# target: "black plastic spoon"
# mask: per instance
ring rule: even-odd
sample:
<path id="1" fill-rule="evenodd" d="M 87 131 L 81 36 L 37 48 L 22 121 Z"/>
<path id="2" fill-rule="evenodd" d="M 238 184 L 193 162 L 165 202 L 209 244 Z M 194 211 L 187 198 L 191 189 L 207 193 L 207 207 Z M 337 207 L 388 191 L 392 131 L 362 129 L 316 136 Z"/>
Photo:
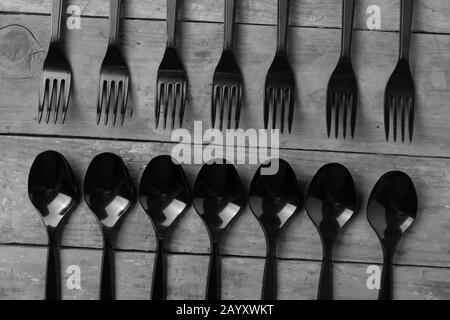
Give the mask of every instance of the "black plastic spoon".
<path id="1" fill-rule="evenodd" d="M 401 237 L 409 230 L 416 218 L 418 206 L 417 194 L 413 183 L 410 177 L 403 172 L 393 171 L 382 176 L 375 186 L 369 198 L 367 210 L 367 217 L 370 224 L 375 231 L 380 241 L 382 247 L 384 259 L 384 263 L 381 282 L 381 286 L 379 294 L 379 300 L 392 300 L 393 295 L 392 282 L 392 264 L 394 255 Z"/>
<path id="2" fill-rule="evenodd" d="M 166 239 L 172 227 L 183 212 L 184 213 L 190 206 L 192 201 L 190 189 L 182 166 L 173 162 L 171 156 L 160 156 L 155 158 L 150 162 L 145 170 L 141 179 L 139 194 L 140 202 L 142 206 L 149 216 L 155 229 L 158 242 L 158 250 L 153 278 L 152 300 L 166 300 Z"/>
<path id="3" fill-rule="evenodd" d="M 79 190 L 75 181 L 73 173 L 69 164 L 65 158 L 60 154 L 54 151 L 47 151 L 37 156 L 30 170 L 28 182 L 28 189 L 29 197 L 34 206 L 38 211 L 47 229 L 49 246 L 48 251 L 46 278 L 46 300 L 61 300 L 61 294 L 60 277 L 59 246 L 58 239 L 60 226 L 66 219 L 71 211 L 75 208 L 79 201 L 80 197 Z"/>
<path id="4" fill-rule="evenodd" d="M 249 194 L 249 204 L 252 211 L 259 220 L 265 231 L 267 247 L 267 253 L 262 292 L 262 300 L 276 300 L 277 295 L 276 266 L 276 250 L 278 237 L 281 231 L 288 221 L 298 210 L 300 206 L 300 193 L 296 176 L 290 165 L 285 161 L 280 158 L 278 172 L 273 175 L 261 175 L 261 169 L 268 166 L 268 164 L 264 164 L 257 170 L 252 181 Z"/>
<path id="5" fill-rule="evenodd" d="M 305 206 L 308 214 L 319 232 L 322 241 L 323 249 L 323 256 L 318 295 L 318 300 L 332 300 L 333 296 L 332 283 L 332 255 L 335 242 L 339 232 L 343 229 L 344 225 L 351 219 L 356 210 L 356 192 L 353 179 L 348 169 L 339 164 L 334 163 L 323 166 L 315 175 L 309 187 L 307 198 Z"/>
<path id="6" fill-rule="evenodd" d="M 207 164 L 202 167 L 195 182 L 193 195 L 194 197 L 193 201 L 195 209 L 202 218 L 209 231 L 211 243 L 211 255 L 206 296 L 208 300 L 220 300 L 221 296 L 220 246 L 221 238 L 223 233 L 235 217 L 245 208 L 247 200 L 238 173 L 233 165 L 225 162 L 225 160 L 219 160 L 215 163 L 210 165 Z"/>
<path id="7" fill-rule="evenodd" d="M 100 296 L 101 300 L 110 300 L 115 299 L 114 272 L 114 261 L 111 243 L 112 236 L 115 230 L 126 213 L 132 206 L 135 199 L 135 193 L 130 178 L 129 173 L 122 159 L 117 155 L 110 153 L 103 153 L 94 158 L 87 171 L 84 184 L 84 194 L 86 203 L 99 220 L 102 228 L 104 240 L 104 249 L 102 266 L 101 287 L 101 291 Z"/>

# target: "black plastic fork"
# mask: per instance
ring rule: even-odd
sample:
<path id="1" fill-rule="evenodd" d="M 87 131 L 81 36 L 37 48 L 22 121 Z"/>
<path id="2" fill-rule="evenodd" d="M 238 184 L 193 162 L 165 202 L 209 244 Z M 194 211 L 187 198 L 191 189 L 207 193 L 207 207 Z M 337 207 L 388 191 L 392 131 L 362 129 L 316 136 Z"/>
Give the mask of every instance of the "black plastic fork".
<path id="1" fill-rule="evenodd" d="M 215 128 L 217 115 L 219 119 L 219 129 L 222 130 L 225 116 L 227 120 L 227 128 L 231 129 L 234 109 L 234 118 L 235 128 L 239 127 L 240 118 L 243 96 L 243 84 L 242 75 L 238 65 L 237 65 L 233 51 L 233 41 L 236 7 L 236 0 L 225 0 L 225 17 L 224 47 L 223 52 L 214 74 L 212 91 L 211 118 L 212 128 Z"/>
<path id="2" fill-rule="evenodd" d="M 385 94 L 384 117 L 386 140 L 389 141 L 391 123 L 392 125 L 392 139 L 397 143 L 398 134 L 397 132 L 398 122 L 400 122 L 401 137 L 402 142 L 405 143 L 406 118 L 408 118 L 409 141 L 412 142 L 414 127 L 414 113 L 415 87 L 409 64 L 409 57 L 411 33 L 412 28 L 413 6 L 413 0 L 401 0 L 400 44 L 400 48 L 399 59 L 396 67 L 387 84 Z"/>
<path id="3" fill-rule="evenodd" d="M 332 74 L 328 84 L 326 110 L 326 121 L 328 138 L 331 134 L 333 118 L 335 119 L 335 137 L 338 138 L 339 134 L 339 123 L 342 117 L 343 138 L 347 138 L 348 118 L 350 115 L 350 129 L 352 138 L 354 137 L 357 113 L 358 87 L 351 60 L 351 51 L 354 15 L 355 0 L 343 0 L 342 32 L 341 55 L 337 66 Z"/>
<path id="4" fill-rule="evenodd" d="M 158 71 L 157 86 L 155 104 L 155 114 L 156 128 L 158 128 L 161 115 L 163 116 L 163 128 L 167 129 L 167 120 L 169 113 L 171 118 L 171 128 L 174 129 L 176 121 L 177 111 L 178 111 L 179 126 L 182 128 L 186 102 L 186 97 L 187 75 L 182 63 L 178 55 L 176 41 L 177 28 L 178 24 L 177 18 L 178 6 L 177 0 L 167 0 L 167 47 L 162 61 Z"/>
<path id="5" fill-rule="evenodd" d="M 273 62 L 269 69 L 266 79 L 264 103 L 264 125 L 266 130 L 270 127 L 275 130 L 279 124 L 281 133 L 284 133 L 286 113 L 287 113 L 288 130 L 290 134 L 292 130 L 295 102 L 295 93 L 296 87 L 295 78 L 287 57 L 287 37 L 289 17 L 289 0 L 278 0 L 278 45 L 276 54 Z"/>

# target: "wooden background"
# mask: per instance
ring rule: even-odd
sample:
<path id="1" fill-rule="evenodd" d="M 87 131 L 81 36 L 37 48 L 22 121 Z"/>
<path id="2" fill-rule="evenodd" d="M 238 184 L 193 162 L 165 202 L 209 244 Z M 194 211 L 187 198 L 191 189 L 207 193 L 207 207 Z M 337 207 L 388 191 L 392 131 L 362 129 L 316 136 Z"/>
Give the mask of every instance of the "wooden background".
<path id="1" fill-rule="evenodd" d="M 298 98 L 293 134 L 281 136 L 281 156 L 292 163 L 304 192 L 315 171 L 329 161 L 340 162 L 349 168 L 357 184 L 361 211 L 340 236 L 334 254 L 334 299 L 376 299 L 378 291 L 367 288 L 367 268 L 382 262 L 381 248 L 365 217 L 366 202 L 372 188 L 380 176 L 390 170 L 399 169 L 409 174 L 415 182 L 419 197 L 419 210 L 417 222 L 401 243 L 395 259 L 395 299 L 450 299 L 450 113 L 448 109 L 450 71 L 450 4 L 444 0 L 416 0 L 411 62 L 417 89 L 416 128 L 413 144 L 385 143 L 383 121 L 383 97 L 385 85 L 396 63 L 398 48 L 399 4 L 389 0 L 359 0 L 355 12 L 354 67 L 359 81 L 360 100 L 356 138 L 352 140 L 327 139 L 324 113 L 326 85 L 340 53 L 341 0 L 297 0 L 292 2 L 289 36 L 289 57 L 297 78 Z M 74 89 L 66 125 L 38 125 L 36 121 L 39 79 L 50 36 L 51 0 L 1 0 L 0 7 L 0 299 L 42 299 L 44 295 L 47 235 L 39 216 L 29 201 L 26 188 L 29 168 L 38 153 L 50 149 L 63 153 L 69 159 L 81 186 L 89 161 L 100 152 L 115 152 L 125 159 L 137 188 L 141 174 L 152 157 L 172 151 L 171 131 L 156 131 L 153 118 L 156 72 L 164 51 L 166 37 L 165 0 L 125 0 L 121 32 L 124 54 L 131 70 L 133 117 L 124 127 L 95 126 L 97 87 L 100 66 L 108 42 L 108 0 L 68 0 L 67 5 L 78 5 L 82 8 L 81 30 L 64 30 L 64 46 L 73 69 Z M 212 76 L 222 48 L 223 20 L 223 0 L 181 0 L 180 6 L 182 22 L 179 38 L 182 59 L 189 73 L 189 102 L 184 128 L 193 129 L 193 120 L 202 120 L 209 125 L 210 92 Z M 243 72 L 246 91 L 246 104 L 241 120 L 243 128 L 260 128 L 262 124 L 262 104 L 265 73 L 273 58 L 276 40 L 276 0 L 244 0 L 238 2 L 236 37 L 237 58 Z M 61 251 L 63 292 L 64 299 L 98 299 L 102 240 L 99 226 L 83 200 L 71 216 L 63 231 Z M 278 251 L 279 299 L 315 299 L 322 256 L 320 238 L 303 209 L 287 227 L 280 240 Z M 260 295 L 265 253 L 264 234 L 248 209 L 230 228 L 223 243 L 223 299 L 258 299 Z M 115 244 L 117 276 L 116 285 L 118 299 L 146 299 L 150 297 L 155 244 L 154 233 L 150 222 L 140 206 L 136 205 L 119 230 Z M 168 295 L 170 299 L 204 299 L 209 246 L 207 231 L 192 208 L 177 224 L 169 244 Z M 371 31 L 366 28 L 367 8 L 377 4 L 381 9 L 381 30 Z M 70 275 L 65 271 L 72 265 L 81 266 L 81 289 L 72 290 L 65 285 Z M 256 166 L 237 166 L 243 182 L 248 187 Z M 192 184 L 200 166 L 184 166 Z"/>

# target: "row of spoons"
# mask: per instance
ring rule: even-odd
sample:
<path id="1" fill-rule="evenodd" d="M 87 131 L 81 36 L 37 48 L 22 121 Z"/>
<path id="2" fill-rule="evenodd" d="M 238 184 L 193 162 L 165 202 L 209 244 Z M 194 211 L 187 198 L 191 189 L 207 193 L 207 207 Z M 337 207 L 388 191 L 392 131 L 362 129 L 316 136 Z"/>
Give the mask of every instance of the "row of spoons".
<path id="1" fill-rule="evenodd" d="M 260 166 L 254 175 L 247 198 L 238 173 L 235 167 L 223 160 L 202 167 L 196 179 L 192 194 L 182 166 L 173 162 L 170 156 L 159 156 L 150 161 L 142 176 L 139 189 L 139 200 L 154 226 L 158 243 L 158 247 L 153 276 L 152 300 L 166 300 L 166 239 L 177 218 L 193 204 L 206 226 L 211 240 L 211 255 L 206 296 L 207 300 L 219 300 L 221 296 L 220 245 L 223 233 L 234 219 L 248 204 L 265 232 L 267 244 L 267 254 L 262 293 L 262 300 L 275 300 L 277 291 L 276 274 L 276 251 L 278 237 L 289 219 L 301 209 L 302 198 L 295 172 L 287 162 L 280 159 L 278 172 L 273 175 L 263 175 L 267 163 Z M 60 299 L 58 243 L 58 228 L 80 200 L 80 193 L 68 161 L 60 154 L 54 151 L 48 151 L 39 155 L 35 160 L 30 171 L 28 189 L 31 201 L 40 213 L 48 231 L 49 241 L 46 281 L 46 299 Z M 111 243 L 112 236 L 126 213 L 133 205 L 136 195 L 126 166 L 119 156 L 109 153 L 103 153 L 94 158 L 87 170 L 84 182 L 84 199 L 101 224 L 104 238 L 104 248 L 101 283 L 101 300 L 114 299 L 114 262 Z M 332 254 L 337 235 L 357 211 L 356 188 L 350 172 L 342 165 L 334 163 L 323 166 L 317 173 L 310 184 L 305 203 L 306 211 L 319 232 L 323 246 L 323 258 L 319 286 L 318 299 L 332 299 Z M 410 228 L 417 214 L 417 197 L 413 181 L 403 172 L 394 171 L 386 174 L 378 181 L 370 196 L 367 208 L 367 217 L 382 245 L 384 262 L 379 299 L 392 299 L 392 260 L 401 236 Z"/>

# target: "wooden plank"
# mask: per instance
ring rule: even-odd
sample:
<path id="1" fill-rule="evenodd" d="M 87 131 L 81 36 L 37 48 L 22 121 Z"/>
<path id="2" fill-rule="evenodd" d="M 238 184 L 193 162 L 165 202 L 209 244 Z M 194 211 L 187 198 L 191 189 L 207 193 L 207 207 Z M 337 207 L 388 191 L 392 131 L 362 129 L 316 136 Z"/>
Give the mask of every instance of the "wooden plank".
<path id="1" fill-rule="evenodd" d="M 343 232 L 338 240 L 334 255 L 336 261 L 381 263 L 381 247 L 365 216 L 366 202 L 372 188 L 383 174 L 391 170 L 401 170 L 410 175 L 415 183 L 419 198 L 419 210 L 416 224 L 401 243 L 394 262 L 401 265 L 450 266 L 450 254 L 448 250 L 450 220 L 449 216 L 450 182 L 450 159 L 426 159 L 410 157 L 299 151 L 290 150 L 281 152 L 281 157 L 290 162 L 297 174 L 302 190 L 306 191 L 314 173 L 324 164 L 331 161 L 342 163 L 351 170 L 359 192 L 360 212 Z M 173 145 L 167 144 L 108 141 L 12 137 L 0 137 L 0 178 L 2 185 L 0 192 L 0 202 L 2 206 L 0 213 L 0 243 L 27 243 L 46 244 L 45 231 L 39 218 L 29 202 L 26 190 L 28 171 L 37 153 L 49 149 L 58 150 L 67 156 L 80 182 L 91 159 L 100 152 L 113 152 L 123 157 L 129 168 L 132 179 L 136 186 L 145 167 L 153 156 L 170 153 Z M 321 248 L 319 236 L 303 209 L 287 227 L 281 236 L 278 251 L 280 257 L 298 259 L 321 259 Z M 265 241 L 261 228 L 248 208 L 233 224 L 223 238 L 222 252 L 227 255 L 250 256 L 265 256 Z M 192 209 L 180 220 L 169 241 L 169 251 L 174 252 L 209 253 L 209 241 L 207 232 L 200 218 Z M 154 233 L 148 219 L 137 204 L 119 231 L 116 246 L 123 249 L 154 250 Z M 101 235 L 97 222 L 82 204 L 74 213 L 63 233 L 63 245 L 70 246 L 102 247 Z M 239 165 L 238 167 L 245 188 L 249 187 L 253 175 L 256 169 L 256 165 Z M 193 184 L 200 165 L 186 165 L 185 169 L 189 182 Z"/>
<path id="2" fill-rule="evenodd" d="M 46 248 L 38 247 L 2 246 L 0 248 L 0 300 L 13 299 L 28 299 L 32 300 L 44 298 L 45 280 Z M 99 293 L 101 254 L 100 250 L 61 249 L 63 299 L 92 300 L 98 299 Z M 394 299 L 425 299 L 434 300 L 447 299 L 450 293 L 450 269 L 408 266 L 406 267 L 394 266 Z M 183 299 L 196 300 L 204 300 L 209 256 L 195 255 L 177 255 L 168 256 L 168 299 L 173 300 Z M 222 257 L 222 298 L 231 300 L 252 299 L 258 300 L 260 296 L 265 259 L 254 258 Z M 125 252 L 116 252 L 116 287 L 118 299 L 149 300 L 154 253 Z M 278 279 L 278 299 L 303 300 L 312 300 L 316 298 L 320 267 L 320 262 L 312 261 L 279 260 L 277 265 Z M 377 298 L 378 289 L 368 289 L 367 282 L 368 277 L 366 264 L 335 263 L 333 270 L 334 299 L 351 299 L 372 300 Z M 67 273 L 68 266 L 80 268 L 81 281 L 79 287 L 74 286 L 74 282 L 68 278 L 74 273 Z"/>
<path id="3" fill-rule="evenodd" d="M 340 34 L 338 30 L 297 28 L 291 31 L 290 58 L 298 80 L 299 95 L 293 134 L 280 136 L 280 145 L 284 148 L 324 150 L 450 157 L 449 116 L 447 109 L 450 93 L 448 89 L 450 52 L 450 36 L 422 34 L 413 36 L 412 66 L 417 88 L 415 135 L 413 144 L 386 143 L 384 136 L 383 113 L 383 93 L 386 82 L 396 63 L 398 35 L 389 33 L 356 32 L 355 57 L 354 63 L 360 86 L 360 101 L 356 140 L 326 139 L 325 102 L 326 85 L 339 55 Z M 165 45 L 165 22 L 143 21 L 127 21 L 124 25 L 125 54 L 132 73 L 134 117 L 123 127 L 95 126 L 98 72 L 106 48 L 107 20 L 88 19 L 82 30 L 69 32 L 67 46 L 74 73 L 74 93 L 66 125 L 37 125 L 36 120 L 40 69 L 42 65 L 49 36 L 49 20 L 41 16 L 4 16 L 0 25 L 0 42 L 4 44 L 0 59 L 1 88 L 3 116 L 0 120 L 0 133 L 112 138 L 165 141 L 171 141 L 171 131 L 156 131 L 154 123 L 154 87 L 156 73 Z M 193 121 L 203 121 L 203 130 L 209 129 L 210 85 L 214 67 L 220 57 L 222 28 L 219 24 L 184 23 L 182 31 L 182 57 L 190 76 L 189 104 L 184 126 L 193 133 Z M 267 43 L 275 43 L 276 33 L 275 26 L 245 26 L 238 27 L 237 57 L 243 71 L 247 95 L 242 117 L 242 128 L 261 128 L 264 80 L 267 69 L 273 57 L 274 47 Z"/>
<path id="4" fill-rule="evenodd" d="M 291 1 L 291 10 L 290 25 L 297 26 L 340 28 L 341 24 L 341 0 L 335 0 L 325 1 L 319 5 L 313 0 L 304 0 L 300 1 Z M 416 0 L 414 19 L 414 30 L 421 32 L 446 33 L 450 32 L 450 23 L 447 18 L 450 13 L 450 8 L 439 0 Z M 381 30 L 398 30 L 399 22 L 399 5 L 389 0 L 359 0 L 355 10 L 355 27 L 361 29 L 367 29 L 367 21 L 373 13 L 369 8 L 374 5 L 380 7 Z M 237 23 L 272 25 L 276 24 L 277 0 L 240 0 L 237 6 Z M 189 21 L 223 22 L 223 1 L 191 0 L 189 1 L 180 1 L 180 18 Z M 143 0 L 127 0 L 124 5 L 123 16 L 128 18 L 139 19 L 166 19 L 166 1 L 162 0 L 149 1 Z M 0 5 L 0 11 L 12 13 L 24 13 L 49 14 L 51 10 L 51 0 L 32 2 L 25 0 L 4 0 Z M 108 13 L 108 4 L 107 0 L 90 1 L 86 0 L 68 0 L 67 5 L 78 5 L 81 9 L 83 17 L 106 17 Z"/>

